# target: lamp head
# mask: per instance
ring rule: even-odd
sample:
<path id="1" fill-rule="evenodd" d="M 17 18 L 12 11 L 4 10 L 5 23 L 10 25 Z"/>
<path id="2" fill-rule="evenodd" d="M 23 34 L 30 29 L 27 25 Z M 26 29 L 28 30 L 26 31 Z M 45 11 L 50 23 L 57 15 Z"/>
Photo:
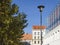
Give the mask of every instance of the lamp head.
<path id="1" fill-rule="evenodd" d="M 38 7 L 40 11 L 41 12 L 42 12 L 44 7 L 45 6 L 42 5 L 38 6 Z"/>

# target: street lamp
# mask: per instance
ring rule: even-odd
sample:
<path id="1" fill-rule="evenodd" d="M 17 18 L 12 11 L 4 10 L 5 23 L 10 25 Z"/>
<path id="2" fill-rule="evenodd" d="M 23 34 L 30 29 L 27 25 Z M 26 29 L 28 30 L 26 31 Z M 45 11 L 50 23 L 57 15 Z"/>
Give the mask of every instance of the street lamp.
<path id="1" fill-rule="evenodd" d="M 45 6 L 42 5 L 38 6 L 40 13 L 40 26 L 42 26 L 42 12 L 44 7 Z M 42 40 L 42 28 L 40 29 L 41 31 L 41 45 L 42 45 L 43 41 Z"/>

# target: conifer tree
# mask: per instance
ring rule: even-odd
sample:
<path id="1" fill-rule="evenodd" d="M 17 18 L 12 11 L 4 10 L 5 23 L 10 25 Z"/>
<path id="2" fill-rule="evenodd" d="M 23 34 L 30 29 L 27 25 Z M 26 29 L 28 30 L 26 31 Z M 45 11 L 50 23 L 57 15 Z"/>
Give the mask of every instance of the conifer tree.
<path id="1" fill-rule="evenodd" d="M 27 26 L 27 23 L 26 16 L 23 12 L 22 15 L 20 12 L 19 14 L 18 7 L 16 4 L 11 4 L 12 0 L 0 0 L 0 45 L 20 45 L 21 44 L 20 40 L 22 39 L 19 39 L 23 37 L 22 36 L 24 33 L 23 29 Z M 15 15 L 17 16 L 14 16 Z"/>

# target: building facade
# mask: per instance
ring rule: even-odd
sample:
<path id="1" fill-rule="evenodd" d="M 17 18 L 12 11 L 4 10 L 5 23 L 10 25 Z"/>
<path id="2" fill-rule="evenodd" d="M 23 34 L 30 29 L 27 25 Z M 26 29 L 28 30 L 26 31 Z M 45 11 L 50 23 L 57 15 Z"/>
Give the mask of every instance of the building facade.
<path id="1" fill-rule="evenodd" d="M 60 45 L 60 25 L 58 25 L 58 26 L 45 35 L 43 39 L 43 45 Z"/>
<path id="2" fill-rule="evenodd" d="M 25 34 L 23 35 L 22 42 L 28 42 L 24 44 L 26 45 L 40 45 L 41 43 L 41 30 L 39 29 L 42 29 L 42 35 L 43 33 L 42 38 L 45 34 L 45 28 L 47 27 L 43 26 L 33 26 L 32 29 L 32 34 Z M 30 44 L 28 44 L 28 43 L 29 43 Z"/>
<path id="3" fill-rule="evenodd" d="M 32 33 L 32 45 L 40 45 L 41 43 L 41 30 L 39 29 L 42 29 L 42 35 L 43 33 L 42 37 L 43 37 L 45 33 L 45 28 L 47 27 L 43 26 L 33 26 Z"/>

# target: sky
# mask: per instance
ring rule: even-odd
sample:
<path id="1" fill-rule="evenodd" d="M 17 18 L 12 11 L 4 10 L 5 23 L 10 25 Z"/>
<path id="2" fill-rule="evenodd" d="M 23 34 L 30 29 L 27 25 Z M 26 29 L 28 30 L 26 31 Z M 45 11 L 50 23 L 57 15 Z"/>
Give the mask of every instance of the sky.
<path id="1" fill-rule="evenodd" d="M 46 6 L 45 7 L 43 10 L 42 17 L 42 24 L 45 26 L 47 26 L 47 18 L 50 13 L 52 13 L 52 12 L 58 3 L 60 3 L 60 0 L 13 0 L 12 3 L 14 3 L 18 5 L 19 7 L 19 12 L 24 12 L 27 16 L 27 18 L 26 18 L 28 21 L 27 20 L 28 26 L 24 29 L 25 33 L 32 33 L 32 26 L 36 25 L 40 25 L 40 13 L 38 8 L 37 7 L 37 6 L 42 5 Z"/>

